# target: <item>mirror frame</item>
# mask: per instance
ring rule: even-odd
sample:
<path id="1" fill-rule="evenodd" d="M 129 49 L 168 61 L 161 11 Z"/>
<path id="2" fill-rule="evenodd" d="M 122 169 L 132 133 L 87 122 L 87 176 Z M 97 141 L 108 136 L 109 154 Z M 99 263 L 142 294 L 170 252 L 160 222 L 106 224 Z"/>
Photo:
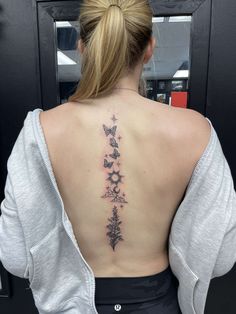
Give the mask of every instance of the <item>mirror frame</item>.
<path id="1" fill-rule="evenodd" d="M 206 105 L 208 74 L 210 36 L 211 14 L 212 0 L 149 0 L 151 6 L 155 17 L 162 16 L 192 15 L 190 46 L 190 72 L 188 94 L 188 101 L 187 108 L 196 110 L 206 116 Z M 49 1 L 36 0 L 34 3 L 34 8 L 37 13 L 37 28 L 35 31 L 38 38 L 38 45 L 35 52 L 39 56 L 40 64 L 39 69 L 40 73 L 40 89 L 41 91 L 40 100 L 43 110 L 52 108 L 56 106 L 60 103 L 59 94 L 59 86 L 57 68 L 57 46 L 55 32 L 56 32 L 55 21 L 65 21 L 63 20 L 73 21 L 77 19 L 79 15 L 79 10 L 81 1 Z"/>

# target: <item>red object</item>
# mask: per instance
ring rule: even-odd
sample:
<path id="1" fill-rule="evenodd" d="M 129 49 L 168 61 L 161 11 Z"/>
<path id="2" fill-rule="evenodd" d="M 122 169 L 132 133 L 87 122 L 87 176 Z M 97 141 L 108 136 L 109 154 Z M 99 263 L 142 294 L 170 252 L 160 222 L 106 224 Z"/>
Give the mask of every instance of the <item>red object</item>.
<path id="1" fill-rule="evenodd" d="M 188 92 L 171 92 L 171 106 L 187 108 L 187 98 Z"/>

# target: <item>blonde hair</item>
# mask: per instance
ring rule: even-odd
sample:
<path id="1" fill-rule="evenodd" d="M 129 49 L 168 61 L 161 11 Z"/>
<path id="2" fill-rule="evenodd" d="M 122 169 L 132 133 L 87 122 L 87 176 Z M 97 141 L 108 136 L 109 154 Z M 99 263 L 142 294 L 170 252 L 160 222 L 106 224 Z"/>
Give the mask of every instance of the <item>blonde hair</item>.
<path id="1" fill-rule="evenodd" d="M 80 8 L 79 25 L 80 23 L 80 36 L 85 48 L 82 55 L 81 74 L 81 78 L 76 90 L 68 99 L 70 101 L 80 101 L 109 93 L 115 86 L 121 77 L 136 66 L 144 51 L 152 34 L 152 11 L 147 0 L 84 0 Z"/>

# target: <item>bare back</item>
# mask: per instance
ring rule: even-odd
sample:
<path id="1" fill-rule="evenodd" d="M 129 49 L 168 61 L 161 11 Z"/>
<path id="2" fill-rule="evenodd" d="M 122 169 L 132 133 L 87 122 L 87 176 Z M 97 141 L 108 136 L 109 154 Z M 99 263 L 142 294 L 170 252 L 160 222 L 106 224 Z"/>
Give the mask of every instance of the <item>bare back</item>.
<path id="1" fill-rule="evenodd" d="M 97 99 L 90 105 L 71 103 L 64 104 L 40 114 L 40 120 L 48 147 L 50 158 L 56 179 L 65 207 L 68 216 L 72 224 L 74 233 L 82 254 L 92 269 L 96 277 L 142 276 L 154 274 L 166 269 L 169 263 L 168 256 L 168 238 L 172 221 L 183 196 L 195 165 L 208 142 L 207 127 L 202 116 L 196 112 L 187 109 L 173 108 L 147 99 L 134 94 L 128 101 L 119 96 L 105 99 Z M 193 121 L 202 126 L 194 143 L 192 137 L 196 133 Z"/>

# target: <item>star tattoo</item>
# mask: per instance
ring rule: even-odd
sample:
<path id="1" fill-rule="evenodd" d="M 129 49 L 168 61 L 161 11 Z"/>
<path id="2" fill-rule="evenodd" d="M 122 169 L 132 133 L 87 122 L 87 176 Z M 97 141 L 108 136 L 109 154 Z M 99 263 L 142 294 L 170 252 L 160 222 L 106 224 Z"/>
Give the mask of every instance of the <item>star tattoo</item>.
<path id="1" fill-rule="evenodd" d="M 111 119 L 113 122 L 114 124 L 118 119 L 117 120 L 114 114 L 113 114 L 112 118 Z"/>

